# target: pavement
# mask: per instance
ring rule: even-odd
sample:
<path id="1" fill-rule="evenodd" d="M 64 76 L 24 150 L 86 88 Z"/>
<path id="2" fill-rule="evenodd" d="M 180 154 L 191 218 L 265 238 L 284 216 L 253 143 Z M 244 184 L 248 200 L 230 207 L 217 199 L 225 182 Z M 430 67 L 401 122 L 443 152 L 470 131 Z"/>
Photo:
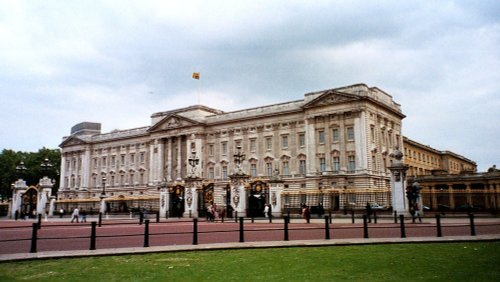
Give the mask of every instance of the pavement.
<path id="1" fill-rule="evenodd" d="M 207 244 L 191 245 L 176 245 L 123 248 L 115 248 L 92 250 L 51 251 L 32 253 L 0 254 L 0 262 L 45 259 L 70 258 L 98 256 L 124 255 L 154 253 L 193 251 L 221 250 L 234 249 L 269 248 L 303 247 L 324 246 L 370 245 L 376 244 L 431 243 L 467 242 L 486 241 L 500 241 L 500 234 L 487 234 L 489 235 L 466 236 L 426 237 L 396 238 L 361 238 L 305 240 L 280 241 L 236 242 Z M 487 219 L 486 218 L 479 221 L 493 221 L 498 222 L 499 218 Z M 350 222 L 347 218 L 340 220 L 341 221 Z M 333 221 L 339 222 L 338 219 Z M 50 220 L 57 222 L 58 220 Z"/>

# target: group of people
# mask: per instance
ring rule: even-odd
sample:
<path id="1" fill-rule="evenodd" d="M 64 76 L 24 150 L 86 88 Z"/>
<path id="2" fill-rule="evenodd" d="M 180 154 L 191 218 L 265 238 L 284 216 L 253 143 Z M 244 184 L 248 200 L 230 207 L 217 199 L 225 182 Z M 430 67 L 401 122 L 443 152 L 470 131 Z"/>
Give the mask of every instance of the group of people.
<path id="1" fill-rule="evenodd" d="M 80 223 L 79 222 L 80 219 L 83 224 L 83 222 L 87 222 L 86 218 L 87 214 L 85 210 L 80 211 L 78 208 L 75 208 L 72 213 L 71 218 L 71 223 L 73 223 L 76 219 L 76 223 Z M 60 211 L 61 219 L 64 214 L 64 210 L 62 207 Z"/>
<path id="2" fill-rule="evenodd" d="M 218 220 L 219 219 L 220 220 L 225 217 L 225 209 L 226 208 L 222 207 L 219 209 L 218 210 L 216 203 L 208 205 L 206 210 L 207 214 L 207 221 L 214 222 Z"/>

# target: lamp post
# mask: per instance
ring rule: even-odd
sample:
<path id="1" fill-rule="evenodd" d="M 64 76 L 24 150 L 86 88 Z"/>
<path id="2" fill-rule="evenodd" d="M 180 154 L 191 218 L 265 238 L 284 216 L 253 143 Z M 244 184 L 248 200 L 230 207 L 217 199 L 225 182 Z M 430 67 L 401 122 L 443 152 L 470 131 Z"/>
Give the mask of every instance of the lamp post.
<path id="1" fill-rule="evenodd" d="M 45 173 L 46 174 L 49 169 L 52 168 L 52 164 L 50 162 L 48 158 L 45 158 L 40 165 L 40 166 Z"/>
<path id="2" fill-rule="evenodd" d="M 240 174 L 242 174 L 243 173 L 241 167 L 241 163 L 242 165 L 243 160 L 245 160 L 246 155 L 241 152 L 241 145 L 239 145 L 235 148 L 237 149 L 237 153 L 233 155 L 235 164 L 236 166 L 237 172 L 235 173 Z"/>
<path id="3" fill-rule="evenodd" d="M 101 213 L 105 213 L 106 211 L 106 205 L 104 199 L 106 198 L 106 194 L 105 190 L 106 180 L 107 180 L 105 176 L 103 176 L 102 179 L 102 191 L 100 196 L 101 202 L 101 206 L 100 211 Z"/>
<path id="4" fill-rule="evenodd" d="M 195 150 L 192 150 L 190 159 L 189 157 L 188 160 L 189 164 L 191 167 L 191 176 L 192 178 L 196 178 L 196 167 L 199 163 L 200 160 L 199 159 L 196 155 L 196 154 Z"/>
<path id="5" fill-rule="evenodd" d="M 23 161 L 21 161 L 16 167 L 16 172 L 17 170 L 19 179 L 22 179 L 23 174 L 24 174 L 27 169 Z"/>

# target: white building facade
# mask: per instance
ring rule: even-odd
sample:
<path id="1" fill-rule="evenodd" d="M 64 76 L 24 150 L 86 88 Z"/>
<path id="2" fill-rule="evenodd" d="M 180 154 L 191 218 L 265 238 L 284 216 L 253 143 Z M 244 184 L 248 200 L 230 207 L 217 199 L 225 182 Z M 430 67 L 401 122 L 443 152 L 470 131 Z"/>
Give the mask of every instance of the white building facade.
<path id="1" fill-rule="evenodd" d="M 368 201 L 390 206 L 390 177 L 391 153 L 397 148 L 401 148 L 403 140 L 401 132 L 403 115 L 400 105 L 382 90 L 362 84 L 348 86 L 305 94 L 303 99 L 284 103 L 230 112 L 226 112 L 200 105 L 157 113 L 151 115 L 151 125 L 139 128 L 101 133 L 99 123 L 81 123 L 72 128 L 71 135 L 64 138 L 62 144 L 61 178 L 57 202 L 68 206 L 83 205 L 90 209 L 96 208 L 104 195 L 109 211 L 124 212 L 134 209 L 145 208 L 167 213 L 171 216 L 202 216 L 207 205 L 214 203 L 228 213 L 235 211 L 251 216 L 262 216 L 263 205 L 270 204 L 275 214 L 297 209 L 303 204 L 332 210 L 364 207 Z M 239 168 L 235 163 L 235 156 L 244 154 Z M 196 165 L 190 166 L 190 160 L 199 159 Z"/>

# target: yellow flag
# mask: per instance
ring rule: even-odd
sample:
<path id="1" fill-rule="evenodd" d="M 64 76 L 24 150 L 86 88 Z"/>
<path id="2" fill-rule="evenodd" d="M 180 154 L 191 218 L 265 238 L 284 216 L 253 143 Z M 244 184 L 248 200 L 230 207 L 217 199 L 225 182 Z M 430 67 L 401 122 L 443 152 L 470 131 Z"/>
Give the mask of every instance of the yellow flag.
<path id="1" fill-rule="evenodd" d="M 192 77 L 194 79 L 198 79 L 199 81 L 200 77 L 200 73 L 198 72 L 193 72 Z"/>

